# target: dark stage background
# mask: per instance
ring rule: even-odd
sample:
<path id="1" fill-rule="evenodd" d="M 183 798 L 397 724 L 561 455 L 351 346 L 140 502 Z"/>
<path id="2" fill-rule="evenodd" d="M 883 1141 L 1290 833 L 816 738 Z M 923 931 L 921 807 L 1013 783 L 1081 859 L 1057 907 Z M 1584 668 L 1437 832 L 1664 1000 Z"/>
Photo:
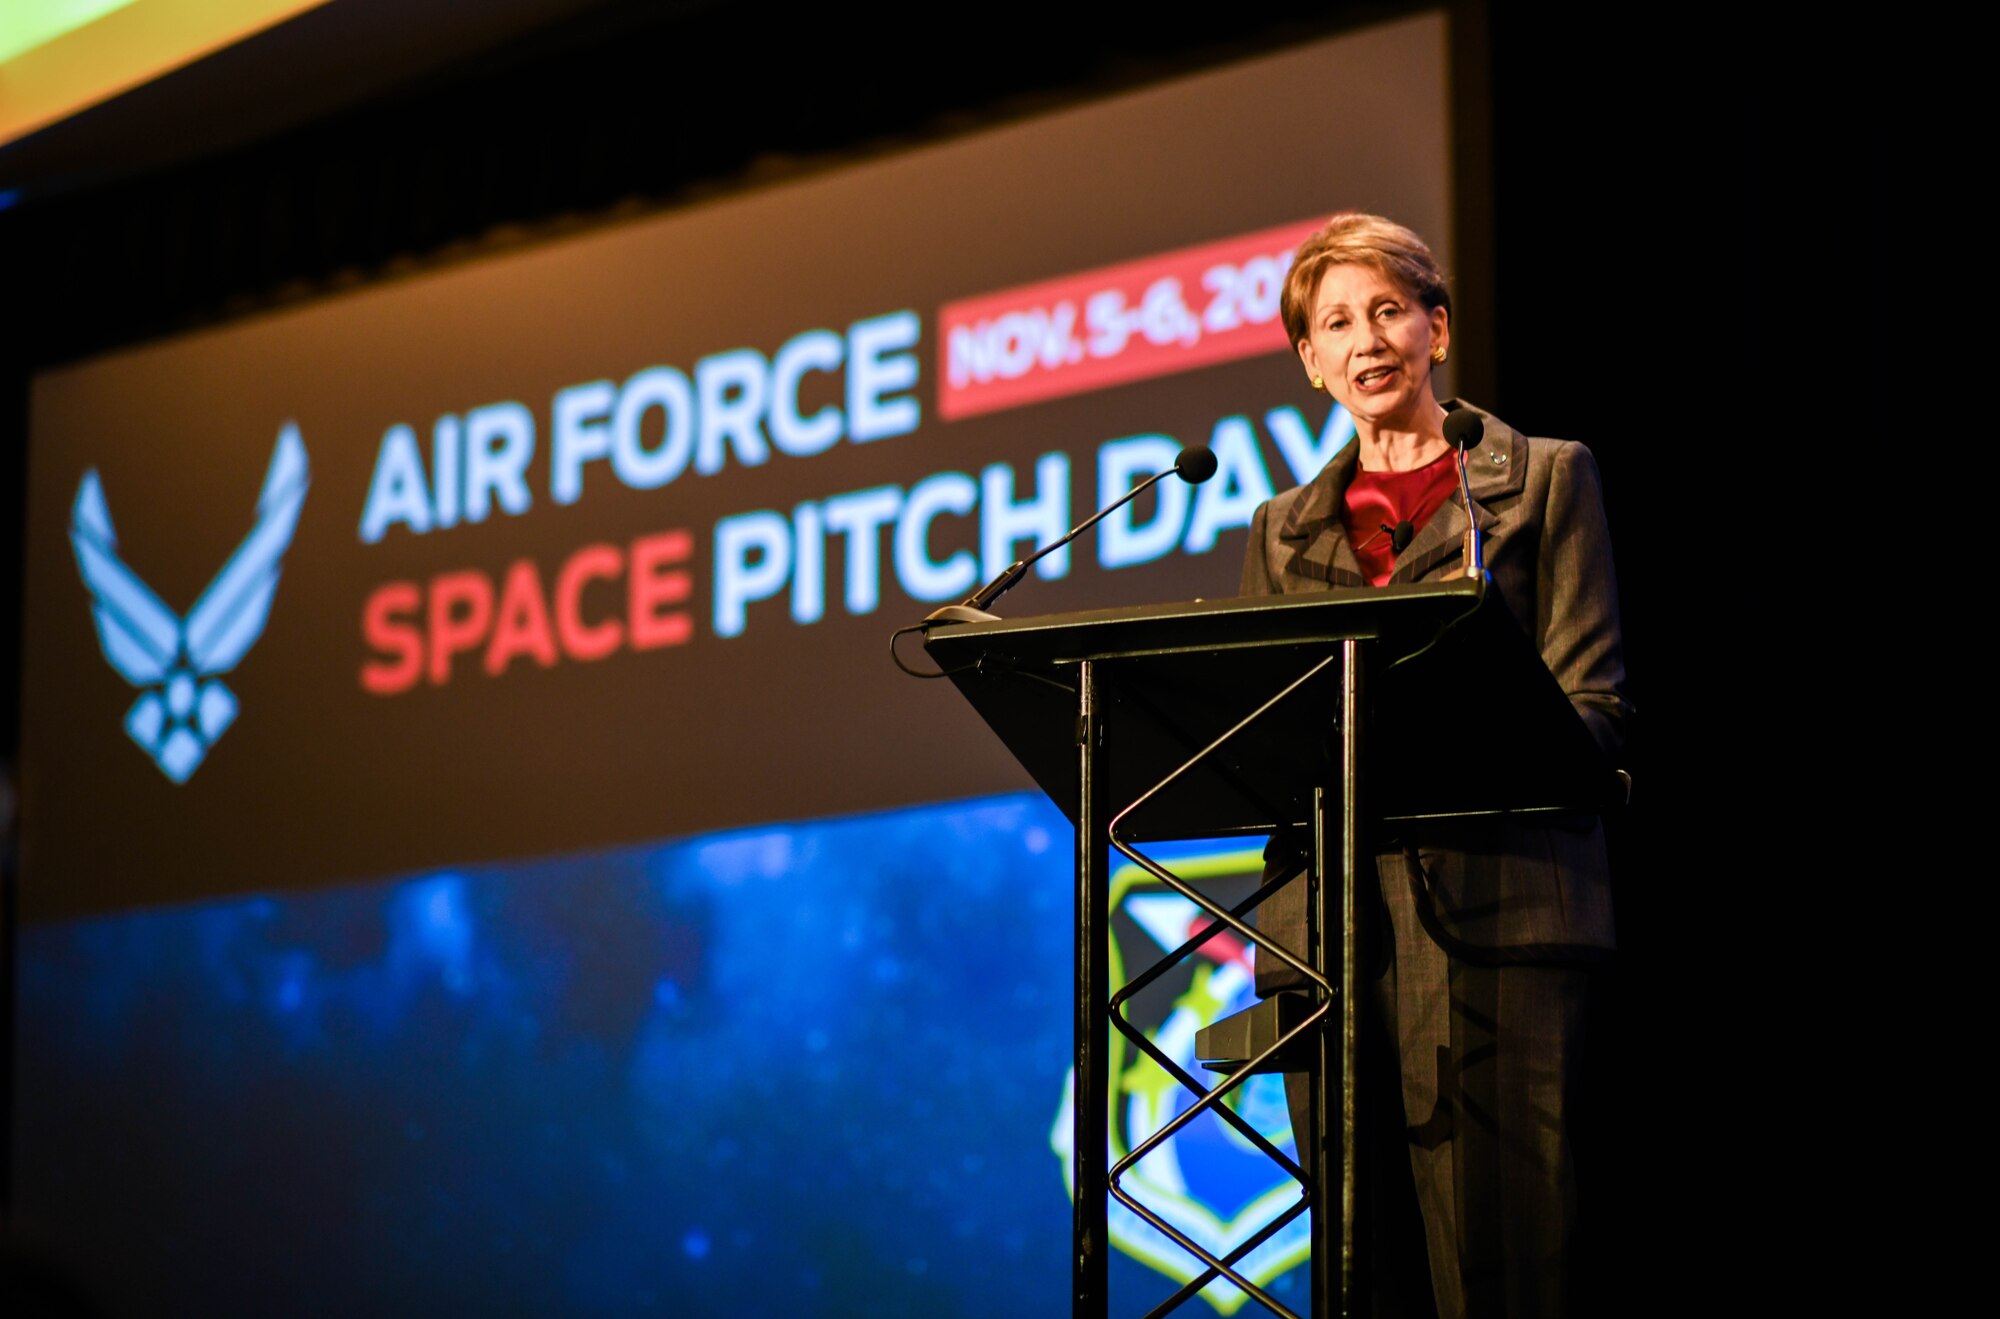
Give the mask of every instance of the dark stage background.
<path id="1" fill-rule="evenodd" d="M 8 868 L 8 1208 L 20 1247 L 77 1276 L 118 1313 L 449 1309 L 454 1299 L 531 1312 L 1035 1314 L 1061 1311 L 1068 1214 L 1050 1147 L 1065 1055 L 1062 823 L 971 739 L 933 786 L 852 776 L 743 805 L 755 774 L 718 747 L 685 796 L 710 802 L 647 832 L 584 751 L 528 786 L 549 801 L 582 780 L 575 820 L 555 827 L 507 800 L 426 835 L 450 762 L 384 765 L 380 800 L 349 797 L 308 847 L 263 814 L 226 865 L 205 866 L 163 816 L 96 833 L 84 801 L 27 797 L 27 865 Z M 1417 221 L 1452 259 L 1458 300 L 1453 388 L 1529 431 L 1588 442 L 1605 477 L 1638 721 L 1635 809 L 1612 825 L 1622 957 L 1604 977 L 1581 1148 L 1601 1313 L 1664 1310 L 1708 1290 L 1699 1262 L 1735 1256 L 1769 1178 L 1737 1101 L 1763 1084 L 1770 1046 L 1758 1009 L 1760 865 L 1713 844 L 1706 821 L 1751 811 L 1771 786 L 1742 747 L 1756 733 L 1726 654 L 1763 607 L 1728 575 L 1730 499 L 1693 501 L 1692 453 L 1721 449 L 1747 484 L 1769 469 L 1762 436 L 1742 426 L 1782 369 L 1764 352 L 1777 202 L 1797 161 L 1775 124 L 1764 43 L 1661 9 L 1640 42 L 1514 5 L 1336 6 L 1321 20 L 1255 0 L 1189 19 L 1036 10 L 984 18 L 970 37 L 929 9 L 851 14 L 808 5 L 578 4 L 363 74 L 283 29 L 0 154 L 0 485 L 9 517 L 0 541 L 0 750 L 16 783 L 24 732 L 69 716 L 19 705 L 25 649 L 45 696 L 71 677 L 122 694 L 90 637 L 25 636 L 30 560 L 30 381 L 91 380 L 81 363 L 194 330 L 230 332 L 352 290 L 383 292 L 572 235 L 617 242 L 621 226 L 832 181 L 1064 111 L 1421 13 L 1447 14 L 1448 213 Z M 1352 203 L 1302 170 L 1412 121 L 1391 90 L 1344 123 L 1240 144 L 1291 208 L 1218 222 L 1217 239 Z M 1239 532 L 1208 555 L 1017 588 L 1015 612 L 1226 591 Z M 1171 222 L 1134 206 L 1127 248 L 1022 260 L 965 296 L 1184 246 Z M 690 342 L 677 360 L 913 306 L 931 316 L 937 284 Z M 1286 403 L 1269 357 L 1221 368 L 1251 412 Z M 113 723 L 89 732 L 110 777 L 164 783 Z M 907 1008 L 916 984 L 966 1016 L 991 1049 L 968 1049 Z M 1092 446 L 1126 432 L 1116 410 L 1078 422 L 1076 503 L 1094 494 Z M 302 73 L 294 95 L 232 105 L 258 54 Z M 806 980 L 763 976 L 745 942 L 778 925 Z M 914 602 L 843 618 L 830 573 L 826 630 L 884 634 Z M 546 418 L 548 390 L 645 364 L 562 369 L 522 396 Z M 345 479 L 313 448 L 314 490 L 367 488 L 373 445 Z M 865 465 L 749 509 L 887 480 Z M 904 861 L 938 831 L 971 843 L 928 874 Z M 104 472 L 119 530 L 144 532 L 132 482 Z M 459 564 L 405 550 L 375 577 L 419 579 Z M 233 465 L 261 474 L 275 433 L 261 413 Z M 402 416 L 426 445 L 432 414 L 501 398 L 502 386 Z M 1121 1255 L 1114 1285 L 1135 1302 L 1163 1278 Z M 957 1103 L 1004 1114 L 968 1154 Z M 34 487 L 65 518 L 81 463 Z M 872 1134 L 847 1096 L 895 1115 L 897 1142 Z M 456 771 L 496 792 L 520 786 L 487 760 Z M 939 369 L 929 329 L 922 343 L 926 427 Z M 1041 440 L 994 439 L 1024 476 Z M 907 1048 L 937 1064 L 885 1074 L 874 1063 Z M 556 731 L 529 725 L 496 740 L 555 748 Z M 408 1159 L 370 1180 L 351 1167 L 386 1150 Z M 592 747 L 635 736 L 601 709 Z M 1117 392 L 1130 399 L 1187 387 L 1170 375 Z M 291 846 L 302 860 L 275 879 L 256 867 Z M 545 569 L 587 538 L 554 530 Z M 349 496 L 334 551 L 357 556 Z M 187 566 L 183 608 L 214 566 Z M 702 559 L 698 626 L 715 618 Z M 249 514 L 256 475 L 224 502 Z M 216 744 L 255 746 L 247 723 Z"/>

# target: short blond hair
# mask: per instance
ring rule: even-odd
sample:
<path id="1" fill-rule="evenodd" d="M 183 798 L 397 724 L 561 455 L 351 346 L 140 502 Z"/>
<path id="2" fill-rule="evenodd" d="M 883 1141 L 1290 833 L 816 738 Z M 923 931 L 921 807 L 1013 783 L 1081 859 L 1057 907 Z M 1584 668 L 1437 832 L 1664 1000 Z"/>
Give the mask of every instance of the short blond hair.
<path id="1" fill-rule="evenodd" d="M 1451 311 L 1451 296 L 1445 275 L 1426 243 L 1411 229 L 1378 215 L 1350 211 L 1335 214 L 1327 224 L 1297 249 L 1281 294 L 1281 317 L 1290 342 L 1295 346 L 1309 339 L 1312 302 L 1325 271 L 1336 264 L 1367 265 L 1391 280 L 1428 309 Z"/>

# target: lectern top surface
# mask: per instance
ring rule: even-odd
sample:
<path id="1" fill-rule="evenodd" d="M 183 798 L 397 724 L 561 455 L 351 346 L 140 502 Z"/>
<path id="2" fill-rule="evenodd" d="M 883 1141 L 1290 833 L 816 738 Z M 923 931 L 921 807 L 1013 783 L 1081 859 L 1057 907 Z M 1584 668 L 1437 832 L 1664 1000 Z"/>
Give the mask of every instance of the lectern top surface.
<path id="1" fill-rule="evenodd" d="M 1141 606 L 933 627 L 927 651 L 1053 800 L 1077 819 L 1079 662 L 1096 663 L 1097 718 L 1105 730 L 1099 769 L 1109 802 L 1134 802 L 1177 765 L 1188 766 L 1147 836 L 1188 837 L 1268 828 L 1307 819 L 1311 791 L 1340 773 L 1332 742 L 1339 720 L 1343 641 L 1365 642 L 1351 653 L 1364 676 L 1370 813 L 1389 818 L 1550 809 L 1593 809 L 1608 797 L 1609 772 L 1590 734 L 1528 640 L 1483 579 Z"/>
<path id="2" fill-rule="evenodd" d="M 1110 658 L 1236 647 L 1379 638 L 1391 624 L 1399 629 L 1435 627 L 1477 607 L 1487 592 L 1484 578 L 1452 582 L 1403 584 L 1365 588 L 1334 588 L 1321 592 L 1127 606 L 933 627 L 925 638 L 926 649 L 945 667 L 976 654 L 1000 650 L 1017 660 L 1061 664 L 1088 658 Z"/>

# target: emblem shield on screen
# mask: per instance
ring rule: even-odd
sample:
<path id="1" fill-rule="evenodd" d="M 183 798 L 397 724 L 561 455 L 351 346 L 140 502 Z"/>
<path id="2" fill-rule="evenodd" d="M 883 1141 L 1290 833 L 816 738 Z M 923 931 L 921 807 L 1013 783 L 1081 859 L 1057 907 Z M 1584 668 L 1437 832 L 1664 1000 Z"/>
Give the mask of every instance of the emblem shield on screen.
<path id="1" fill-rule="evenodd" d="M 70 538 L 82 579 L 92 598 L 92 614 L 101 647 L 110 666 L 141 692 L 123 720 L 128 734 L 172 782 L 184 784 L 237 715 L 238 699 L 219 676 L 233 670 L 264 631 L 280 574 L 282 556 L 290 544 L 309 483 L 307 456 L 296 424 L 287 424 L 280 433 L 258 502 L 256 525 L 182 619 L 121 559 L 100 478 L 94 468 L 86 472 L 73 505 Z"/>

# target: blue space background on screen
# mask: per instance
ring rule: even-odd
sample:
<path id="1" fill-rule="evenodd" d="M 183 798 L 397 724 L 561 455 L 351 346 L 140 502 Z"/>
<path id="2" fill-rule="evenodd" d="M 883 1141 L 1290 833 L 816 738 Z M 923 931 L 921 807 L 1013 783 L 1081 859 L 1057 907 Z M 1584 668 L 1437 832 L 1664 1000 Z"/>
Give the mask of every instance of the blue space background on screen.
<path id="1" fill-rule="evenodd" d="M 148 1313 L 468 1312 L 989 1316 L 1067 1312 L 1070 1209 L 1052 1138 L 1070 1061 L 1071 829 L 1045 798 L 1022 794 L 527 862 L 439 872 L 327 889 L 32 925 L 21 931 L 16 1208 L 55 1239 L 103 1243 L 104 1258 L 69 1261 L 115 1302 L 143 1298 Z M 1117 1252 L 1111 1262 L 1115 1312 L 1139 1314 L 1173 1290 L 1172 1280 Z M 1303 1304 L 1302 1270 L 1276 1281 L 1277 1295 Z"/>

